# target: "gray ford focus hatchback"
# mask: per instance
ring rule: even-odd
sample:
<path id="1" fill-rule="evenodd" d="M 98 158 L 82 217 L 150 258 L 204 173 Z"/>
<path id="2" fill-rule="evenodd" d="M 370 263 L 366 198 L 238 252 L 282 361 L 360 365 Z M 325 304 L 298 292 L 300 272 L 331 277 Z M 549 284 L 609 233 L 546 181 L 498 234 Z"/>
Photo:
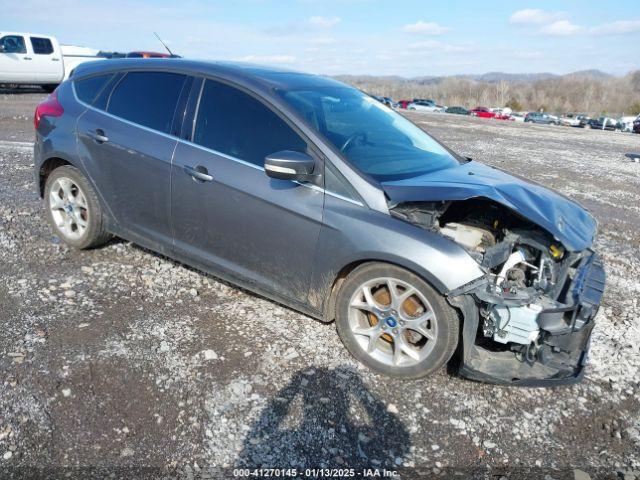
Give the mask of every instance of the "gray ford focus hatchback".
<path id="1" fill-rule="evenodd" d="M 403 117 L 358 90 L 328 78 L 243 64 L 170 60 L 125 60 L 93 62 L 83 65 L 35 110 L 35 178 L 53 229 L 67 244 L 80 249 L 97 247 L 116 235 L 263 295 L 325 322 L 335 322 L 341 340 L 353 356 L 380 374 L 409 379 L 431 374 L 450 360 L 466 378 L 507 384 L 544 385 L 577 382 L 583 375 L 592 330 L 604 288 L 604 269 L 592 246 L 597 222 L 581 206 L 556 193 L 454 153 Z"/>

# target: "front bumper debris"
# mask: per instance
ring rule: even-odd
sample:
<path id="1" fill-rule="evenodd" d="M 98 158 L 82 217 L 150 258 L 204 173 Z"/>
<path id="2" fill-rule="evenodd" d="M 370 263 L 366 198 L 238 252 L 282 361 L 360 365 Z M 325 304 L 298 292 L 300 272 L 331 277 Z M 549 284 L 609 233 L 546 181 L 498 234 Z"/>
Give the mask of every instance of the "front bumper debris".
<path id="1" fill-rule="evenodd" d="M 519 355 L 512 351 L 495 348 L 479 334 L 479 321 L 478 307 L 472 295 L 466 294 L 450 298 L 451 304 L 460 309 L 464 317 L 459 370 L 460 375 L 473 380 L 506 385 L 531 386 L 548 386 L 572 384 L 580 381 L 583 377 L 588 354 L 591 334 L 604 290 L 605 274 L 602 263 L 596 253 L 583 258 L 573 279 L 569 280 L 567 286 L 571 303 L 558 308 L 542 310 L 536 319 L 541 331 L 540 340 L 535 355 Z"/>

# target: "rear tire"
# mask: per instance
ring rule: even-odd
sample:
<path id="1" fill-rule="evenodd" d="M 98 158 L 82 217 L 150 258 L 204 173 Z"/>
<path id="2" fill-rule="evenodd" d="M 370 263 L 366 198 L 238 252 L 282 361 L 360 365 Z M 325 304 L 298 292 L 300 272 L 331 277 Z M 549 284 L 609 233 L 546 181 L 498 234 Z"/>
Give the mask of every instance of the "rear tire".
<path id="1" fill-rule="evenodd" d="M 78 169 L 69 165 L 65 165 L 53 170 L 46 180 L 44 195 L 45 204 L 48 218 L 56 234 L 67 244 L 78 249 L 86 249 L 96 247 L 104 244 L 110 240 L 112 236 L 105 228 L 105 218 L 96 194 L 88 181 Z"/>
<path id="2" fill-rule="evenodd" d="M 347 349 L 357 360 L 378 373 L 400 379 L 414 379 L 426 376 L 442 368 L 449 360 L 457 347 L 459 335 L 459 319 L 457 313 L 437 291 L 418 276 L 397 266 L 380 263 L 369 263 L 356 268 L 345 280 L 338 293 L 336 304 L 336 327 L 340 338 Z"/>

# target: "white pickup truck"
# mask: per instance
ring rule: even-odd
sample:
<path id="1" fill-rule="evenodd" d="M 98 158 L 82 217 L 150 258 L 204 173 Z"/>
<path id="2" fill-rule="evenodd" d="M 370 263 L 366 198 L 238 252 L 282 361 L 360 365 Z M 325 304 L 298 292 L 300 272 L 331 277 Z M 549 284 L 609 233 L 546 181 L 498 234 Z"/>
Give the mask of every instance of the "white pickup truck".
<path id="1" fill-rule="evenodd" d="M 40 85 L 47 91 L 51 91 L 60 83 L 67 78 L 76 66 L 83 62 L 104 59 L 98 55 L 99 51 L 90 48 L 60 45 L 55 37 L 30 33 L 8 32 L 0 32 L 0 84 L 18 85 L 22 84 L 35 85 Z"/>

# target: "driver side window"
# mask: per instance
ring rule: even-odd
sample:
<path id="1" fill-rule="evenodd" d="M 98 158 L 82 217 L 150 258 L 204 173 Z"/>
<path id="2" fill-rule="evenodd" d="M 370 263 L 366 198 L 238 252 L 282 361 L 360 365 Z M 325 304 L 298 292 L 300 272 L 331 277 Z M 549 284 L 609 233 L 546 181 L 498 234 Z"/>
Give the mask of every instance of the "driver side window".
<path id="1" fill-rule="evenodd" d="M 259 166 L 263 166 L 265 157 L 278 151 L 287 150 L 306 152 L 307 144 L 285 121 L 261 102 L 241 90 L 217 81 L 206 80 L 201 96 L 193 137 L 194 143 Z"/>
<path id="2" fill-rule="evenodd" d="M 0 38 L 0 46 L 4 47 L 2 48 L 0 53 L 11 53 L 26 54 L 27 52 L 24 37 L 20 36 L 12 35 L 8 35 Z"/>

